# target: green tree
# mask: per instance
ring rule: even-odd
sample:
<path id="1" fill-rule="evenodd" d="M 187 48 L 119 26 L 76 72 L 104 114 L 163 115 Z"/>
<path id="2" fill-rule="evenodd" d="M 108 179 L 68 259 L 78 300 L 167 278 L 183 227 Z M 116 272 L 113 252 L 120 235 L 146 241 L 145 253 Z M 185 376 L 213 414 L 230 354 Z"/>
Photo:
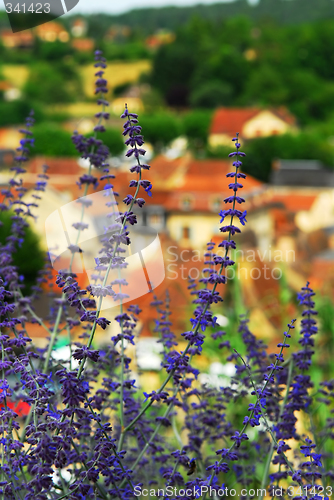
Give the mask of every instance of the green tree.
<path id="1" fill-rule="evenodd" d="M 75 70 L 68 64 L 61 63 L 55 64 L 49 64 L 45 62 L 41 62 L 31 66 L 29 76 L 24 88 L 27 98 L 47 104 L 58 103 L 66 103 L 71 102 L 82 95 L 82 91 L 80 79 Z"/>
<path id="2" fill-rule="evenodd" d="M 70 133 L 57 124 L 44 123 L 42 124 L 36 124 L 33 131 L 35 139 L 35 146 L 31 150 L 32 155 L 41 155 L 57 157 L 68 156 L 79 156 L 72 142 Z"/>
<path id="3" fill-rule="evenodd" d="M 211 121 L 212 113 L 209 111 L 199 110 L 195 110 L 186 114 L 183 119 L 183 127 L 184 133 L 188 140 L 191 146 L 195 149 L 201 149 L 206 146 L 207 141 L 209 128 Z"/>
<path id="4" fill-rule="evenodd" d="M 41 249 L 38 237 L 29 225 L 24 231 L 25 234 L 21 245 L 13 255 L 13 264 L 18 267 L 18 272 L 19 276 L 22 276 L 22 282 L 25 286 L 23 291 L 25 294 L 29 294 L 32 286 L 36 284 L 38 273 L 43 267 L 44 265 L 45 252 Z M 12 222 L 11 218 L 14 214 L 10 212 L 0 212 L 0 244 L 6 244 L 6 238 L 12 234 Z"/>
<path id="5" fill-rule="evenodd" d="M 250 75 L 243 95 L 241 99 L 243 105 L 252 105 L 256 104 L 277 106 L 287 102 L 289 95 L 289 89 L 284 80 L 284 77 L 281 71 L 276 66 L 266 63 L 261 66 L 259 66 L 257 71 L 252 71 Z"/>
<path id="6" fill-rule="evenodd" d="M 25 119 L 33 108 L 35 115 L 35 119 L 38 121 L 45 119 L 45 114 L 42 107 L 37 103 L 29 103 L 25 100 L 18 100 L 9 102 L 5 101 L 0 101 L 0 126 L 4 127 L 11 125 L 18 125 L 24 123 Z"/>
<path id="7" fill-rule="evenodd" d="M 315 134 L 305 133 L 301 133 L 296 135 L 279 135 L 262 138 L 258 138 L 247 142 L 247 155 L 243 162 L 244 171 L 250 174 L 256 178 L 265 182 L 268 182 L 271 173 L 272 163 L 274 159 L 308 159 L 319 160 L 326 165 L 333 165 L 333 154 L 328 145 L 323 141 L 321 137 Z"/>
<path id="8" fill-rule="evenodd" d="M 73 54 L 74 51 L 70 44 L 59 41 L 53 42 L 40 42 L 36 45 L 35 52 L 38 58 L 47 61 L 47 62 L 52 61 L 58 62 L 63 59 L 63 58 Z"/>
<path id="9" fill-rule="evenodd" d="M 194 47 L 181 41 L 167 45 L 163 45 L 156 53 L 154 57 L 153 62 L 151 81 L 152 85 L 162 92 L 168 104 L 176 106 L 183 106 L 187 105 L 190 91 L 190 82 L 197 63 Z"/>
<path id="10" fill-rule="evenodd" d="M 102 140 L 104 144 L 108 147 L 112 156 L 117 156 L 123 153 L 125 147 L 122 134 L 120 130 L 115 128 L 108 128 L 105 132 L 97 134 L 97 138 Z"/>
<path id="11" fill-rule="evenodd" d="M 195 108 L 200 108 L 213 109 L 219 106 L 225 106 L 230 104 L 232 99 L 233 91 L 233 87 L 228 83 L 223 81 L 215 80 L 209 80 L 198 87 L 191 92 L 189 100 L 190 104 Z"/>
<path id="12" fill-rule="evenodd" d="M 171 114 L 163 113 L 152 115 L 145 115 L 141 116 L 140 123 L 142 127 L 145 141 L 150 142 L 153 146 L 155 150 L 160 150 L 164 146 L 168 145 L 171 141 L 181 135 L 182 131 L 182 127 L 180 121 L 176 117 Z"/>
<path id="13" fill-rule="evenodd" d="M 298 69 L 292 73 L 286 76 L 286 84 L 289 94 L 286 103 L 291 110 L 299 119 L 302 124 L 305 124 L 315 120 L 320 120 L 327 119 L 334 109 L 334 84 L 321 78 L 311 71 L 306 69 Z"/>

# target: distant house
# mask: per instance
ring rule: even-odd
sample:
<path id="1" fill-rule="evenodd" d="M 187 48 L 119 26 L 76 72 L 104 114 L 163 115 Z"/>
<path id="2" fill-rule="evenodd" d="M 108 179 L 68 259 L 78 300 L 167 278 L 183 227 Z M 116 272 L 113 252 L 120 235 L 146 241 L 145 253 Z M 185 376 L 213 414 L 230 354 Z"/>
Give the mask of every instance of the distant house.
<path id="1" fill-rule="evenodd" d="M 18 130 L 14 127 L 12 128 L 9 127 L 5 128 L 0 128 L 0 148 L 4 150 L 8 150 L 12 149 L 15 150 L 19 143 L 22 137 Z"/>
<path id="2" fill-rule="evenodd" d="M 173 33 L 166 31 L 160 31 L 150 36 L 146 39 L 145 44 L 148 48 L 152 49 L 156 49 L 163 45 L 171 43 L 175 40 L 175 36 Z"/>
<path id="3" fill-rule="evenodd" d="M 89 38 L 76 38 L 71 41 L 71 45 L 76 51 L 81 52 L 89 52 L 93 51 L 95 44 L 94 40 Z"/>
<path id="4" fill-rule="evenodd" d="M 112 42 L 125 39 L 129 37 L 131 33 L 131 30 L 129 26 L 123 25 L 112 25 L 107 32 L 104 38 L 105 42 Z"/>
<path id="5" fill-rule="evenodd" d="M 227 108 L 218 108 L 214 113 L 209 133 L 209 142 L 210 146 L 215 147 L 223 145 L 229 145 L 236 132 L 239 132 L 241 138 L 246 140 L 258 137 L 263 137 L 296 131 L 296 119 L 284 108 L 271 109 L 251 108 Z"/>
<path id="6" fill-rule="evenodd" d="M 218 225 L 219 219 L 218 212 L 226 206 L 222 200 L 230 194 L 226 184 L 226 175 L 231 169 L 231 162 L 217 159 L 205 160 L 196 160 L 189 156 L 171 160 L 161 155 L 151 161 L 152 170 L 150 171 L 153 188 L 152 202 L 144 206 L 140 213 L 144 223 L 160 231 L 167 231 L 168 235 L 182 247 L 198 249 L 202 249 L 213 236 L 220 234 Z M 256 198 L 263 188 L 263 184 L 250 176 L 247 176 L 247 181 L 244 188 L 244 194 L 249 199 Z"/>
<path id="7" fill-rule="evenodd" d="M 9 48 L 18 48 L 23 49 L 32 47 L 34 42 L 34 38 L 33 34 L 31 30 L 25 30 L 21 32 L 17 33 L 13 33 L 10 29 L 5 29 L 1 31 L 1 40 L 4 47 Z"/>
<path id="8" fill-rule="evenodd" d="M 324 167 L 320 161 L 316 160 L 275 160 L 273 164 L 273 168 L 270 179 L 270 183 L 277 186 L 298 186 L 321 187 L 334 187 L 334 171 Z"/>
<path id="9" fill-rule="evenodd" d="M 41 25 L 36 28 L 36 34 L 39 39 L 45 42 L 51 42 L 60 41 L 65 43 L 69 41 L 69 34 L 61 23 L 53 21 L 49 22 Z"/>
<path id="10" fill-rule="evenodd" d="M 10 149 L 0 149 L 0 168 L 2 167 L 7 168 L 13 166 L 14 164 L 15 151 Z"/>
<path id="11" fill-rule="evenodd" d="M 73 22 L 71 26 L 71 33 L 73 37 L 77 38 L 81 38 L 86 36 L 87 32 L 87 23 L 84 19 L 78 18 L 73 21 Z"/>

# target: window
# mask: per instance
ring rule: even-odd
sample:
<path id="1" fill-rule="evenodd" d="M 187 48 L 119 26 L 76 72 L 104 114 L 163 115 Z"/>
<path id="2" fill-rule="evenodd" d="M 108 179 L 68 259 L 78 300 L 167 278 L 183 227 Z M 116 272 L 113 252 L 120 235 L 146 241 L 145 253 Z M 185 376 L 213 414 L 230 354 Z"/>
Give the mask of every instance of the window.
<path id="1" fill-rule="evenodd" d="M 190 228 L 188 227 L 183 227 L 182 230 L 182 238 L 185 239 L 189 239 L 190 237 Z"/>
<path id="2" fill-rule="evenodd" d="M 164 219 L 162 214 L 154 213 L 149 216 L 149 223 L 148 225 L 153 228 L 160 229 L 163 227 L 164 223 Z"/>
<path id="3" fill-rule="evenodd" d="M 218 198 L 213 198 L 210 202 L 210 206 L 211 210 L 215 212 L 219 210 L 221 207 L 221 199 L 217 197 Z"/>
<path id="4" fill-rule="evenodd" d="M 188 195 L 183 198 L 181 203 L 184 210 L 190 210 L 192 208 L 193 204 L 193 198 L 190 196 Z"/>

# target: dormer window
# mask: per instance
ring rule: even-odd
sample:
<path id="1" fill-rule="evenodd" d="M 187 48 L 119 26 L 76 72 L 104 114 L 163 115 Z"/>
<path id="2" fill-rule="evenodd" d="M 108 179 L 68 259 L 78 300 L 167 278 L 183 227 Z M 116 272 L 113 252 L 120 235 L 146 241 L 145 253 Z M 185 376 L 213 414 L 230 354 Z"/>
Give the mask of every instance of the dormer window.
<path id="1" fill-rule="evenodd" d="M 181 205 L 183 210 L 191 210 L 192 206 L 193 208 L 194 201 L 193 197 L 188 195 L 187 195 L 183 197 L 181 201 Z"/>
<path id="2" fill-rule="evenodd" d="M 216 197 L 211 199 L 209 205 L 210 205 L 210 209 L 214 212 L 218 212 L 221 207 L 221 199 L 218 197 Z"/>

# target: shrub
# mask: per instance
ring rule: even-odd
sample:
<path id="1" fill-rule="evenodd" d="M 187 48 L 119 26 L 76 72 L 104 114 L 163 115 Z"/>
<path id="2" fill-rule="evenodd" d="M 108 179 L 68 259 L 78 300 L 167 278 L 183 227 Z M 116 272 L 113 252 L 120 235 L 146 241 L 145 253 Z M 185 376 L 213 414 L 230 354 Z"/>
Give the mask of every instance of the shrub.
<path id="1" fill-rule="evenodd" d="M 58 125 L 49 123 L 44 123 L 36 126 L 34 129 L 34 135 L 36 140 L 33 148 L 31 149 L 31 153 L 35 155 L 52 156 L 56 157 L 77 156 L 77 153 L 71 141 L 71 134 Z M 51 136 L 53 140 L 49 140 Z"/>

